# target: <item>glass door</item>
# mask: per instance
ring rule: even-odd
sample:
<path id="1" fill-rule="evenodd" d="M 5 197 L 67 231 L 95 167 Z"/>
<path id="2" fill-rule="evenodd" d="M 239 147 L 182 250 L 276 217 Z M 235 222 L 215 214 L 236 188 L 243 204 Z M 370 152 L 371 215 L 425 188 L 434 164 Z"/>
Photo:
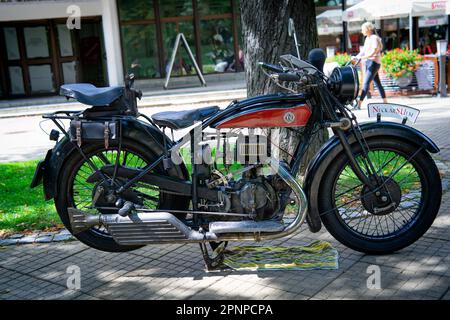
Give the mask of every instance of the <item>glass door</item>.
<path id="1" fill-rule="evenodd" d="M 10 94 L 17 95 L 21 95 L 25 94 L 25 88 L 23 76 L 23 72 L 21 60 L 21 54 L 19 48 L 19 41 L 18 32 L 16 27 L 6 27 L 2 29 L 3 33 L 3 38 L 5 42 L 6 56 L 6 70 L 9 75 L 9 88 Z"/>
<path id="2" fill-rule="evenodd" d="M 31 23 L 25 24 L 5 26 L 1 30 L 5 46 L 6 56 L 6 61 L 7 81 L 9 84 L 9 89 L 7 95 L 17 96 L 47 94 L 56 92 L 53 62 L 51 55 L 50 33 L 49 24 L 42 23 L 38 24 Z"/>
<path id="3" fill-rule="evenodd" d="M 82 21 L 83 26 L 81 30 L 71 30 L 67 28 L 65 19 L 57 19 L 53 20 L 6 23 L 0 25 L 0 65 L 2 72 L 0 79 L 0 96 L 7 97 L 16 97 L 58 94 L 60 85 L 79 82 L 88 82 L 100 86 L 105 85 L 107 77 L 105 70 L 106 56 L 105 56 L 100 18 L 89 18 Z"/>

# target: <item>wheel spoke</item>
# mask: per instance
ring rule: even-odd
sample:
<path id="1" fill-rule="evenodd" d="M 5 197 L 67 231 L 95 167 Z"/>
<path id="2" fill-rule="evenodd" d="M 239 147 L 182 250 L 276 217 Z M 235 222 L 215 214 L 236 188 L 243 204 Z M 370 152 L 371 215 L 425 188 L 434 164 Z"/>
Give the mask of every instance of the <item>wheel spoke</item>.
<path id="1" fill-rule="evenodd" d="M 71 202 L 73 207 L 83 210 L 88 210 L 88 213 L 97 214 L 101 213 L 103 209 L 97 209 L 92 203 L 92 198 L 98 185 L 106 181 L 110 180 L 110 176 L 105 178 L 109 180 L 93 182 L 88 184 L 87 179 L 95 172 L 87 163 L 84 159 L 73 176 L 71 184 L 72 196 Z M 140 168 L 147 165 L 145 158 L 130 150 L 124 148 L 121 153 L 114 149 L 98 151 L 90 155 L 87 155 L 88 159 L 99 168 L 119 161 L 119 164 L 132 168 Z M 146 184 L 138 184 L 131 191 L 139 198 L 145 206 L 155 209 L 159 207 L 160 197 L 161 191 L 157 187 Z M 98 226 L 94 226 L 92 230 L 108 237 L 108 232 L 104 227 Z M 120 182 L 118 176 L 114 183 L 119 184 L 123 183 L 123 178 Z"/>
<path id="2" fill-rule="evenodd" d="M 370 199 L 373 195 L 356 176 L 348 163 L 340 172 L 335 183 L 334 192 L 335 205 L 333 210 L 321 214 L 336 212 L 344 224 L 354 232 L 368 238 L 385 238 L 409 228 L 416 216 L 421 205 L 422 191 L 421 180 L 416 169 L 410 160 L 416 156 L 417 152 L 407 159 L 401 154 L 395 151 L 387 150 L 371 150 L 368 154 L 368 159 L 376 169 L 378 176 L 383 178 L 381 188 L 376 189 L 385 193 L 392 200 L 399 196 L 396 190 L 400 190 L 400 199 L 391 212 L 378 214 L 377 212 L 371 213 L 372 207 L 365 208 L 365 201 L 375 201 Z M 358 163 L 362 164 L 362 156 L 357 156 Z M 399 189 L 392 189 L 393 182 L 397 185 Z M 367 172 L 366 167 L 362 165 L 362 169 Z"/>

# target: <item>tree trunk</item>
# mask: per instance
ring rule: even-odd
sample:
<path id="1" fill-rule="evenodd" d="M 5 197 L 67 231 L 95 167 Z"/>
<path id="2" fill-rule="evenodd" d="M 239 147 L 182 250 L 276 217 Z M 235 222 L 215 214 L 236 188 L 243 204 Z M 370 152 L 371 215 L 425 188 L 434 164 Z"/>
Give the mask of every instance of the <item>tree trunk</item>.
<path id="1" fill-rule="evenodd" d="M 294 21 L 302 59 L 307 59 L 308 54 L 311 49 L 318 47 L 318 40 L 314 0 L 241 0 L 241 13 L 244 50 L 244 63 L 246 71 L 247 92 L 249 97 L 258 95 L 275 93 L 284 91 L 265 76 L 258 65 L 260 61 L 274 64 L 278 64 L 280 55 L 296 52 L 294 41 L 288 34 L 288 22 L 291 17 Z M 282 129 L 278 132 L 280 149 L 288 152 L 281 152 L 281 158 L 289 161 L 295 147 L 302 138 L 297 134 L 293 134 L 291 130 Z M 310 159 L 328 138 L 328 133 L 325 129 L 315 135 L 306 156 L 302 162 L 302 168 Z"/>

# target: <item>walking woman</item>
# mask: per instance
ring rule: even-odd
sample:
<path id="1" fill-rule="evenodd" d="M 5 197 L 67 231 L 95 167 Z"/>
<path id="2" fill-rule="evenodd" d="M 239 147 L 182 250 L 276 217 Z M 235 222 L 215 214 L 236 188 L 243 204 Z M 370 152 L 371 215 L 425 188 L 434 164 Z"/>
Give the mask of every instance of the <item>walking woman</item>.
<path id="1" fill-rule="evenodd" d="M 358 104 L 354 109 L 361 109 L 361 105 L 367 94 L 369 89 L 370 83 L 374 81 L 382 98 L 384 103 L 387 103 L 386 96 L 384 89 L 382 86 L 378 73 L 381 66 L 381 55 L 383 47 L 381 39 L 376 33 L 375 28 L 371 22 L 367 22 L 362 25 L 362 34 L 366 37 L 365 40 L 363 50 L 356 56 L 351 59 L 356 60 L 360 59 L 365 61 L 365 70 L 364 74 L 363 87 Z"/>

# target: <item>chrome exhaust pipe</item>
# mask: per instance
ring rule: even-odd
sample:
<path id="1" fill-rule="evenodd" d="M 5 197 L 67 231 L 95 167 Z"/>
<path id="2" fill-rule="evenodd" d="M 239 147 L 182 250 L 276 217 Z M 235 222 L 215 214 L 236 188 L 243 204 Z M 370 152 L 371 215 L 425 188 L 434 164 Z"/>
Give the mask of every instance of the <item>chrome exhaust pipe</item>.
<path id="1" fill-rule="evenodd" d="M 109 233 L 118 244 L 125 245 L 142 245 L 162 243 L 173 243 L 223 241 L 258 241 L 275 239 L 284 237 L 298 230 L 305 220 L 307 212 L 307 199 L 302 189 L 295 179 L 283 165 L 276 161 L 272 161 L 269 166 L 288 184 L 298 201 L 299 208 L 295 219 L 288 225 L 279 227 L 272 221 L 249 221 L 231 222 L 226 226 L 227 222 L 221 222 L 220 228 L 213 228 L 214 222 L 210 224 L 210 232 L 204 232 L 193 230 L 169 212 L 139 211 L 123 217 L 118 214 L 109 214 L 91 215 L 74 208 L 68 209 L 73 235 L 82 232 L 99 225 L 105 226 Z"/>
<path id="2" fill-rule="evenodd" d="M 72 234 L 76 235 L 77 234 L 87 230 L 97 225 L 101 225 L 101 215 L 91 215 L 84 212 L 75 208 L 68 208 L 68 213 L 72 231 Z"/>
<path id="3" fill-rule="evenodd" d="M 199 242 L 218 241 L 217 237 L 214 233 L 208 232 L 204 233 L 193 230 L 187 226 L 172 214 L 167 212 L 157 212 L 149 211 L 133 213 L 127 216 L 123 217 L 118 214 L 105 214 L 95 215 L 87 214 L 80 210 L 73 208 L 68 209 L 73 234 L 77 234 L 99 225 L 104 226 L 108 232 L 118 244 L 125 245 L 142 245 L 164 243 Z"/>

